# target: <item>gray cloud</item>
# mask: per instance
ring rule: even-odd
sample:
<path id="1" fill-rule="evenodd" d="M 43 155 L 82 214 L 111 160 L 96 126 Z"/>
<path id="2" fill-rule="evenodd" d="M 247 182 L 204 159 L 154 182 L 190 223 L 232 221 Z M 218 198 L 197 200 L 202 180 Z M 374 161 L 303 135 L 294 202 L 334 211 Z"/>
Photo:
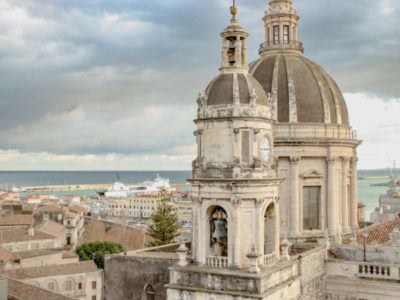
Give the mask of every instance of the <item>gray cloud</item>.
<path id="1" fill-rule="evenodd" d="M 191 122 L 195 115 L 195 100 L 197 95 L 217 73 L 220 56 L 220 43 L 219 33 L 229 22 L 228 1 L 207 0 L 198 2 L 184 0 L 114 1 L 42 0 L 2 0 L 0 7 L 0 149 L 17 149 L 24 152 L 39 152 L 44 151 L 61 154 L 148 153 L 177 153 L 176 149 L 192 151 L 194 126 Z M 347 0 L 296 0 L 294 4 L 300 15 L 300 37 L 306 48 L 306 56 L 324 67 L 336 80 L 344 92 L 357 92 L 394 97 L 400 97 L 400 88 L 398 84 L 400 59 L 400 21 L 396 16 L 400 9 L 399 1 Z M 254 0 L 240 3 L 240 22 L 250 33 L 249 43 L 250 59 L 257 59 L 258 45 L 263 41 L 264 31 L 261 19 L 267 6 L 265 0 Z"/>

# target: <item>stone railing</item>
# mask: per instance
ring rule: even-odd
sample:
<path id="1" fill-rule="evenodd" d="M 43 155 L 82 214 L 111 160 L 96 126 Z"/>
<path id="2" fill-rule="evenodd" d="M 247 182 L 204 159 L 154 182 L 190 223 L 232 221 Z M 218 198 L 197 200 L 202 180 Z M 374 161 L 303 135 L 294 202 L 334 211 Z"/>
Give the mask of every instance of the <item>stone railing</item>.
<path id="1" fill-rule="evenodd" d="M 206 258 L 206 262 L 207 266 L 215 268 L 224 268 L 228 267 L 228 257 L 214 256 L 209 256 L 207 257 Z"/>
<path id="2" fill-rule="evenodd" d="M 393 267 L 390 265 L 379 264 L 365 263 L 360 263 L 358 266 L 358 276 L 363 277 L 371 278 L 376 279 L 374 278 L 389 279 L 399 279 L 399 273 L 400 269 L 397 267 Z"/>
<path id="3" fill-rule="evenodd" d="M 264 266 L 270 266 L 275 264 L 276 262 L 277 261 L 275 252 L 274 252 L 270 254 L 268 254 L 263 256 L 263 262 Z"/>
<path id="4" fill-rule="evenodd" d="M 295 41 L 289 41 L 285 43 L 281 42 L 275 43 L 272 41 L 268 42 L 265 42 L 260 45 L 259 52 L 260 54 L 266 51 L 271 50 L 287 49 L 296 50 L 303 52 L 304 52 L 303 44 L 301 42 Z"/>
<path id="5" fill-rule="evenodd" d="M 388 264 L 364 262 L 350 261 L 330 261 L 327 266 L 327 275 L 336 276 L 342 276 L 352 278 L 356 277 L 357 278 L 380 279 L 393 280 L 400 281 L 400 265 Z"/>
<path id="6" fill-rule="evenodd" d="M 275 129 L 275 139 L 283 138 L 286 139 L 338 139 L 357 140 L 357 136 L 356 131 L 352 130 L 348 126 L 332 125 L 322 125 L 316 126 L 310 125 L 306 127 L 288 124 L 278 124 Z"/>

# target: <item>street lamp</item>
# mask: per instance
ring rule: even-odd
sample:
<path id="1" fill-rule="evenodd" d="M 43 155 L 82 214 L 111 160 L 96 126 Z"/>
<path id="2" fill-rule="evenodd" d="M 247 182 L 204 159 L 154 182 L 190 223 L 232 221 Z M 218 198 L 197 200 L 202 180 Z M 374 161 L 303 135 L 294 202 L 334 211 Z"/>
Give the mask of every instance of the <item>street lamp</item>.
<path id="1" fill-rule="evenodd" d="M 366 240 L 369 234 L 367 233 L 369 232 L 363 232 L 362 234 L 364 238 L 364 262 L 366 262 Z"/>

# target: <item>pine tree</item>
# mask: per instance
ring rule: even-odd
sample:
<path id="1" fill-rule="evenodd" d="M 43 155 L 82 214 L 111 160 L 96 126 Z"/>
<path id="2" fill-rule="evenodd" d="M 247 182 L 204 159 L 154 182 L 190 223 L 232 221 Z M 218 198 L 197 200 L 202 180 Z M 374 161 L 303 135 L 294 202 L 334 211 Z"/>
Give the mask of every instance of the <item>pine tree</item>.
<path id="1" fill-rule="evenodd" d="M 177 216 L 176 209 L 172 206 L 167 204 L 166 201 L 170 199 L 169 194 L 165 191 L 161 191 L 159 198 L 159 204 L 156 211 L 152 214 L 151 219 L 152 220 L 151 224 L 148 228 L 148 235 L 154 239 L 153 241 L 149 242 L 148 246 L 152 247 L 154 246 L 165 245 L 171 243 L 175 237 L 179 236 L 178 231 L 180 227 Z"/>

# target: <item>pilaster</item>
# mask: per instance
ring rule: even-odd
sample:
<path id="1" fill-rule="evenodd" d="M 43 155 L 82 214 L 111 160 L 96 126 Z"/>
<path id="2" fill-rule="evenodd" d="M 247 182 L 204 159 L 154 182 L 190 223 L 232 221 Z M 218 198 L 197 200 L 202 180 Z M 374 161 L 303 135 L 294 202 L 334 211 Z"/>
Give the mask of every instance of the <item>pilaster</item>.
<path id="1" fill-rule="evenodd" d="M 351 208 L 350 215 L 350 226 L 353 228 L 358 228 L 358 220 L 357 216 L 358 204 L 358 184 L 357 171 L 358 157 L 353 157 L 351 160 L 352 175 L 351 180 L 351 197 L 350 204 Z"/>
<path id="2" fill-rule="evenodd" d="M 327 219 L 329 235 L 335 235 L 339 224 L 339 204 L 337 200 L 338 196 L 337 192 L 335 188 L 335 170 L 337 166 L 338 158 L 334 157 L 326 158 L 327 168 Z"/>
<path id="3" fill-rule="evenodd" d="M 300 159 L 299 157 L 290 157 L 290 196 L 290 208 L 291 212 L 290 227 L 289 231 L 291 236 L 298 236 L 300 233 L 300 226 L 299 194 L 299 166 L 298 166 Z"/>
<path id="4" fill-rule="evenodd" d="M 341 210 L 342 214 L 341 216 L 342 230 L 346 232 L 350 231 L 349 230 L 349 208 L 350 206 L 348 194 L 348 180 L 347 176 L 348 172 L 349 158 L 345 157 L 341 157 L 342 166 L 341 179 L 342 180 L 341 187 Z"/>

